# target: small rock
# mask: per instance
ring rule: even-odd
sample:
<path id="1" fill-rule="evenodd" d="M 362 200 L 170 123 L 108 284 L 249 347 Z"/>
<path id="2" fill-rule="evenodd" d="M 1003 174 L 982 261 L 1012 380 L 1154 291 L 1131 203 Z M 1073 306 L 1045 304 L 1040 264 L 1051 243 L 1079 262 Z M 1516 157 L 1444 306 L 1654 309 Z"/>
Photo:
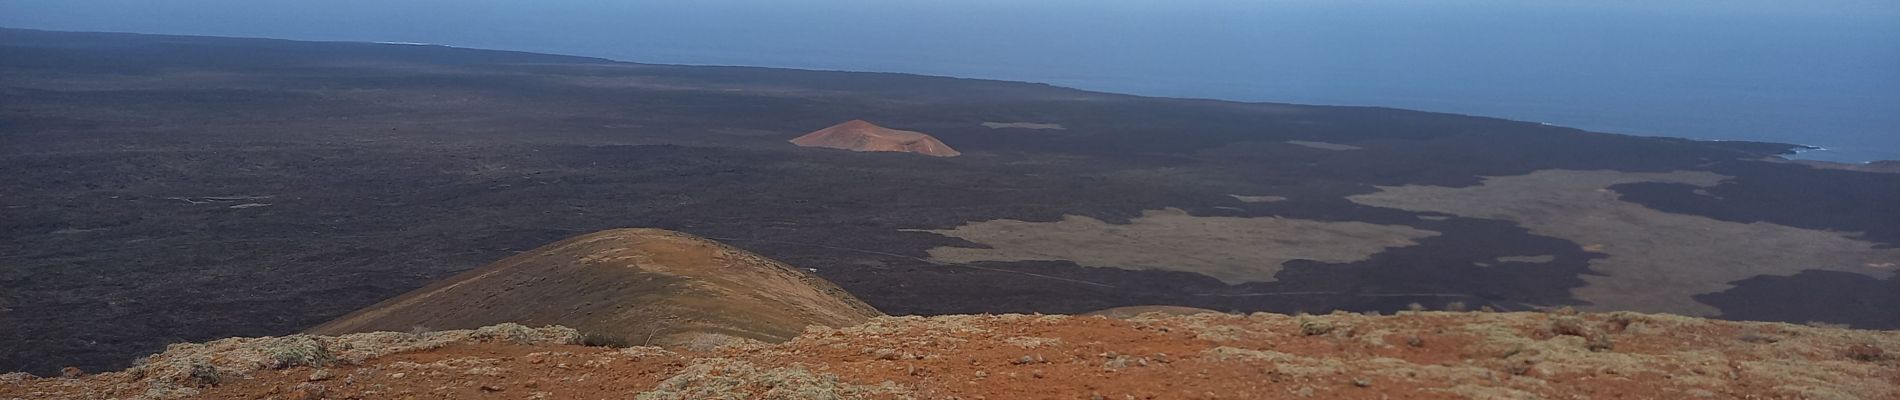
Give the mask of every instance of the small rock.
<path id="1" fill-rule="evenodd" d="M 85 372 L 79 368 L 68 366 L 60 370 L 60 377 L 68 379 L 76 379 L 85 376 Z"/>
<path id="2" fill-rule="evenodd" d="M 1363 378 L 1354 378 L 1352 381 L 1353 386 L 1363 388 L 1369 387 L 1373 384 L 1370 380 Z"/>
<path id="3" fill-rule="evenodd" d="M 881 360 L 896 360 L 900 358 L 900 354 L 894 350 L 890 349 L 879 349 L 874 352 L 874 358 Z"/>
<path id="4" fill-rule="evenodd" d="M 313 372 L 307 379 L 307 381 L 316 382 L 331 379 L 334 375 L 329 369 L 320 369 Z"/>
<path id="5" fill-rule="evenodd" d="M 503 391 L 504 388 L 498 384 L 487 384 L 479 387 L 480 390 L 486 392 L 498 392 Z"/>
<path id="6" fill-rule="evenodd" d="M 1300 322 L 1300 327 L 1302 334 L 1309 336 L 1323 335 L 1332 332 L 1335 328 L 1330 322 L 1315 320 L 1308 320 Z"/>

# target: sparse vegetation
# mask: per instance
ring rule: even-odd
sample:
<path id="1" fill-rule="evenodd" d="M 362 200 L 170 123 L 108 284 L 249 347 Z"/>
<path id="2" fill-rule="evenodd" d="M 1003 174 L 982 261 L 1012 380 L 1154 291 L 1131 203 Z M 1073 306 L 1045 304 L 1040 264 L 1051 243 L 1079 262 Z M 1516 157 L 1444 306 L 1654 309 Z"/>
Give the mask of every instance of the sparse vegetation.
<path id="1" fill-rule="evenodd" d="M 1589 337 L 1591 333 L 1582 318 L 1567 315 L 1565 316 L 1554 317 L 1550 319 L 1549 330 L 1552 334 L 1585 337 Z"/>
<path id="2" fill-rule="evenodd" d="M 1465 302 L 1461 301 L 1453 301 L 1448 303 L 1444 307 L 1444 311 L 1455 312 L 1462 312 L 1467 311 L 1468 306 Z"/>
<path id="3" fill-rule="evenodd" d="M 582 334 L 578 343 L 585 346 L 600 347 L 625 348 L 632 346 L 626 338 L 622 336 L 592 332 Z"/>
<path id="4" fill-rule="evenodd" d="M 1829 329 L 1846 329 L 1850 327 L 1844 324 L 1820 321 L 1808 321 L 1803 324 L 1810 327 Z"/>
<path id="5" fill-rule="evenodd" d="M 1754 327 L 1747 327 L 1740 330 L 1737 336 L 1737 339 L 1744 342 L 1760 344 L 1768 344 L 1778 342 L 1783 339 L 1779 337 L 1764 333 L 1761 329 Z"/>
<path id="6" fill-rule="evenodd" d="M 1846 351 L 1848 358 L 1859 361 L 1868 362 L 1875 362 L 1885 360 L 1887 356 L 1882 348 L 1870 343 L 1856 343 L 1848 347 Z"/>
<path id="7" fill-rule="evenodd" d="M 203 359 L 195 359 L 191 361 L 187 375 L 188 380 L 188 384 L 195 386 L 215 386 L 221 384 L 223 379 L 222 373 L 213 365 Z"/>
<path id="8" fill-rule="evenodd" d="M 1614 347 L 1613 341 L 1608 334 L 1597 334 L 1587 338 L 1586 343 L 1586 348 L 1591 351 L 1611 351 Z"/>
<path id="9" fill-rule="evenodd" d="M 909 398 L 909 390 L 895 385 L 871 386 L 854 385 L 842 382 L 836 375 L 813 372 L 801 366 L 762 368 L 748 362 L 728 359 L 707 359 L 692 364 L 679 373 L 663 381 L 655 388 L 634 396 L 638 400 L 760 399 L 792 399 L 836 400 L 862 398 L 874 395 L 889 398 Z"/>
<path id="10" fill-rule="evenodd" d="M 300 366 L 319 367 L 327 365 L 336 360 L 334 356 L 320 341 L 306 335 L 296 335 L 278 339 L 266 349 L 270 362 L 269 368 L 282 369 Z"/>
<path id="11" fill-rule="evenodd" d="M 569 343 L 576 343 L 582 339 L 582 335 L 569 329 L 566 338 L 550 338 L 540 330 L 513 323 L 504 323 L 475 329 L 471 336 L 474 340 L 503 342 L 519 344 L 533 344 L 539 342 L 546 342 L 552 339 Z"/>
<path id="12" fill-rule="evenodd" d="M 1312 336 L 1324 335 L 1333 332 L 1335 328 L 1334 324 L 1325 320 L 1308 318 L 1310 319 L 1302 319 L 1299 324 L 1300 330 L 1303 335 Z"/>
<path id="13" fill-rule="evenodd" d="M 422 339 L 395 332 L 312 338 L 352 367 L 301 372 L 264 370 L 274 350 L 296 341 L 289 338 L 229 339 L 203 344 L 179 344 L 146 360 L 138 374 L 107 372 L 76 379 L 0 376 L 0 399 L 188 398 L 402 398 L 422 393 L 428 397 L 593 398 L 602 393 L 638 393 L 639 399 L 904 399 L 927 393 L 1001 399 L 1032 391 L 1042 397 L 1141 396 L 1166 382 L 1191 382 L 1197 395 L 1222 398 L 1261 398 L 1284 392 L 1310 392 L 1316 397 L 1438 397 L 1444 393 L 1513 398 L 1684 398 L 1703 393 L 1762 398 L 1888 398 L 1900 393 L 1891 357 L 1880 351 L 1900 342 L 1893 332 L 1831 330 L 1784 325 L 1746 325 L 1666 315 L 1627 315 L 1632 324 L 1656 323 L 1654 330 L 1609 335 L 1617 318 L 1601 314 L 1557 315 L 1525 313 L 1370 317 L 1354 313 L 1298 316 L 1257 313 L 1249 315 L 1150 316 L 1135 320 L 1011 315 L 879 318 L 865 325 L 811 330 L 789 343 L 748 345 L 739 351 L 675 352 L 649 347 L 610 349 L 570 347 L 523 348 L 494 329 L 478 338 L 475 330 L 441 331 Z M 1794 338 L 1773 347 L 1708 337 L 1708 333 L 1741 327 L 1789 329 Z M 1300 328 L 1324 322 L 1338 331 L 1366 329 L 1361 336 L 1380 340 L 1311 340 Z M 1586 338 L 1548 333 L 1572 317 L 1594 334 Z M 1418 342 L 1381 358 L 1364 352 L 1407 337 Z M 559 327 L 534 329 L 531 338 L 557 338 L 586 336 Z M 958 344 L 955 354 L 913 355 L 905 350 Z M 439 352 L 381 360 L 364 354 L 390 355 L 389 348 Z M 1611 352 L 1607 337 L 1646 343 Z M 1207 342 L 1194 332 L 1223 331 L 1223 342 Z M 1612 378 L 1616 385 L 1570 377 Z M 536 345 L 569 343 L 536 339 Z"/>

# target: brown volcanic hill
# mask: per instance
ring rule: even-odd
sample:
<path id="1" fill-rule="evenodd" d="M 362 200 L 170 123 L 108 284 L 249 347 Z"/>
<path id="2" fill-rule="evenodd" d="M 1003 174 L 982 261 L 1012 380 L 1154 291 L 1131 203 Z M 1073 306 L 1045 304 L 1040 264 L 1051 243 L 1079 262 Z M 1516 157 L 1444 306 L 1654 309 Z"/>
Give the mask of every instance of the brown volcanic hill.
<path id="1" fill-rule="evenodd" d="M 1732 322 L 1656 314 L 1479 313 L 1405 312 L 1395 316 L 1340 314 L 1318 316 L 1201 314 L 1186 316 L 1147 315 L 1125 320 L 1096 316 L 1020 315 L 881 317 L 843 329 L 813 329 L 785 343 L 740 342 L 703 351 L 675 352 L 652 347 L 615 348 L 578 346 L 576 331 L 557 327 L 533 329 L 511 324 L 474 330 L 414 334 L 385 332 L 331 337 L 296 336 L 175 345 L 128 370 L 72 379 L 0 374 L 0 399 L 191 398 L 218 399 L 413 398 L 866 399 L 1615 399 L 1895 399 L 1900 390 L 1900 332 L 1840 329 L 1775 323 Z"/>
<path id="2" fill-rule="evenodd" d="M 941 157 L 952 157 L 962 154 L 926 133 L 886 128 L 861 120 L 852 120 L 803 135 L 789 141 L 799 146 L 832 148 L 859 151 L 880 151 L 909 152 Z"/>
<path id="3" fill-rule="evenodd" d="M 308 333 L 328 335 L 375 331 L 407 331 L 419 326 L 430 329 L 466 329 L 508 322 L 536 325 L 565 325 L 593 335 L 622 339 L 631 344 L 684 345 L 699 339 L 719 339 L 718 335 L 777 342 L 795 337 L 809 325 L 849 326 L 882 314 L 831 283 L 783 263 L 693 235 L 657 229 L 616 229 L 573 237 L 523 253 L 379 303 L 310 329 Z"/>

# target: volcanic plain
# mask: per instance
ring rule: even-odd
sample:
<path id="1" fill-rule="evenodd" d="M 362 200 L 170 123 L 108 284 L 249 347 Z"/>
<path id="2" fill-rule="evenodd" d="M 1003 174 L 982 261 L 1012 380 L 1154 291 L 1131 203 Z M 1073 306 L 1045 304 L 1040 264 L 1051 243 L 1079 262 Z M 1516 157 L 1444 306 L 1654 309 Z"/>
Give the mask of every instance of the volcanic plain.
<path id="1" fill-rule="evenodd" d="M 657 227 L 715 240 L 821 276 L 884 314 L 1079 313 L 1122 306 L 1171 305 L 1234 312 L 1396 311 L 1413 307 L 1672 312 L 1720 318 L 1900 328 L 1900 284 L 1892 272 L 1900 224 L 1900 175 L 1773 161 L 1795 145 L 1624 136 L 1492 118 L 1390 109 L 1137 97 L 1036 84 L 896 74 L 641 64 L 590 58 L 430 46 L 0 30 L 0 369 L 51 375 L 66 365 L 93 371 L 120 369 L 173 343 L 292 334 L 501 259 L 576 235 L 624 227 Z M 804 148 L 788 140 L 852 119 L 924 133 L 961 153 L 958 157 Z"/>

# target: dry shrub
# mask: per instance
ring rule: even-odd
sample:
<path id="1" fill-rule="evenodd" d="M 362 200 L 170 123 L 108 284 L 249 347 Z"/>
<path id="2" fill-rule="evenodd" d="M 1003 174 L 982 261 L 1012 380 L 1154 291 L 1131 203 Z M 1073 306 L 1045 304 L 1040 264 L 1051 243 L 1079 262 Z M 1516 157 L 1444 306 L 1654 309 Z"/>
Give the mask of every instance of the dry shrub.
<path id="1" fill-rule="evenodd" d="M 1870 343 L 1858 343 L 1848 347 L 1846 351 L 1847 357 L 1854 360 L 1866 362 L 1876 362 L 1881 361 L 1887 358 L 1883 349 Z"/>
<path id="2" fill-rule="evenodd" d="M 1302 335 L 1313 336 L 1324 335 L 1333 331 L 1335 327 L 1332 323 L 1317 319 L 1302 319 L 1299 323 Z"/>
<path id="3" fill-rule="evenodd" d="M 1754 327 L 1747 327 L 1740 330 L 1737 336 L 1738 340 L 1749 343 L 1762 344 L 1769 344 L 1778 342 L 1783 339 L 1763 332 L 1759 329 Z"/>
<path id="4" fill-rule="evenodd" d="M 281 338 L 266 349 L 271 363 L 269 367 L 275 369 L 281 369 L 299 366 L 320 367 L 335 361 L 335 357 L 324 344 L 307 335 L 295 335 Z"/>
<path id="5" fill-rule="evenodd" d="M 1590 332 L 1581 318 L 1565 316 L 1551 319 L 1549 329 L 1552 334 L 1586 337 L 1590 337 Z"/>
<path id="6" fill-rule="evenodd" d="M 616 335 L 605 334 L 594 332 L 590 332 L 581 335 L 579 344 L 586 346 L 597 347 L 625 348 L 630 346 L 628 340 L 624 337 Z"/>

